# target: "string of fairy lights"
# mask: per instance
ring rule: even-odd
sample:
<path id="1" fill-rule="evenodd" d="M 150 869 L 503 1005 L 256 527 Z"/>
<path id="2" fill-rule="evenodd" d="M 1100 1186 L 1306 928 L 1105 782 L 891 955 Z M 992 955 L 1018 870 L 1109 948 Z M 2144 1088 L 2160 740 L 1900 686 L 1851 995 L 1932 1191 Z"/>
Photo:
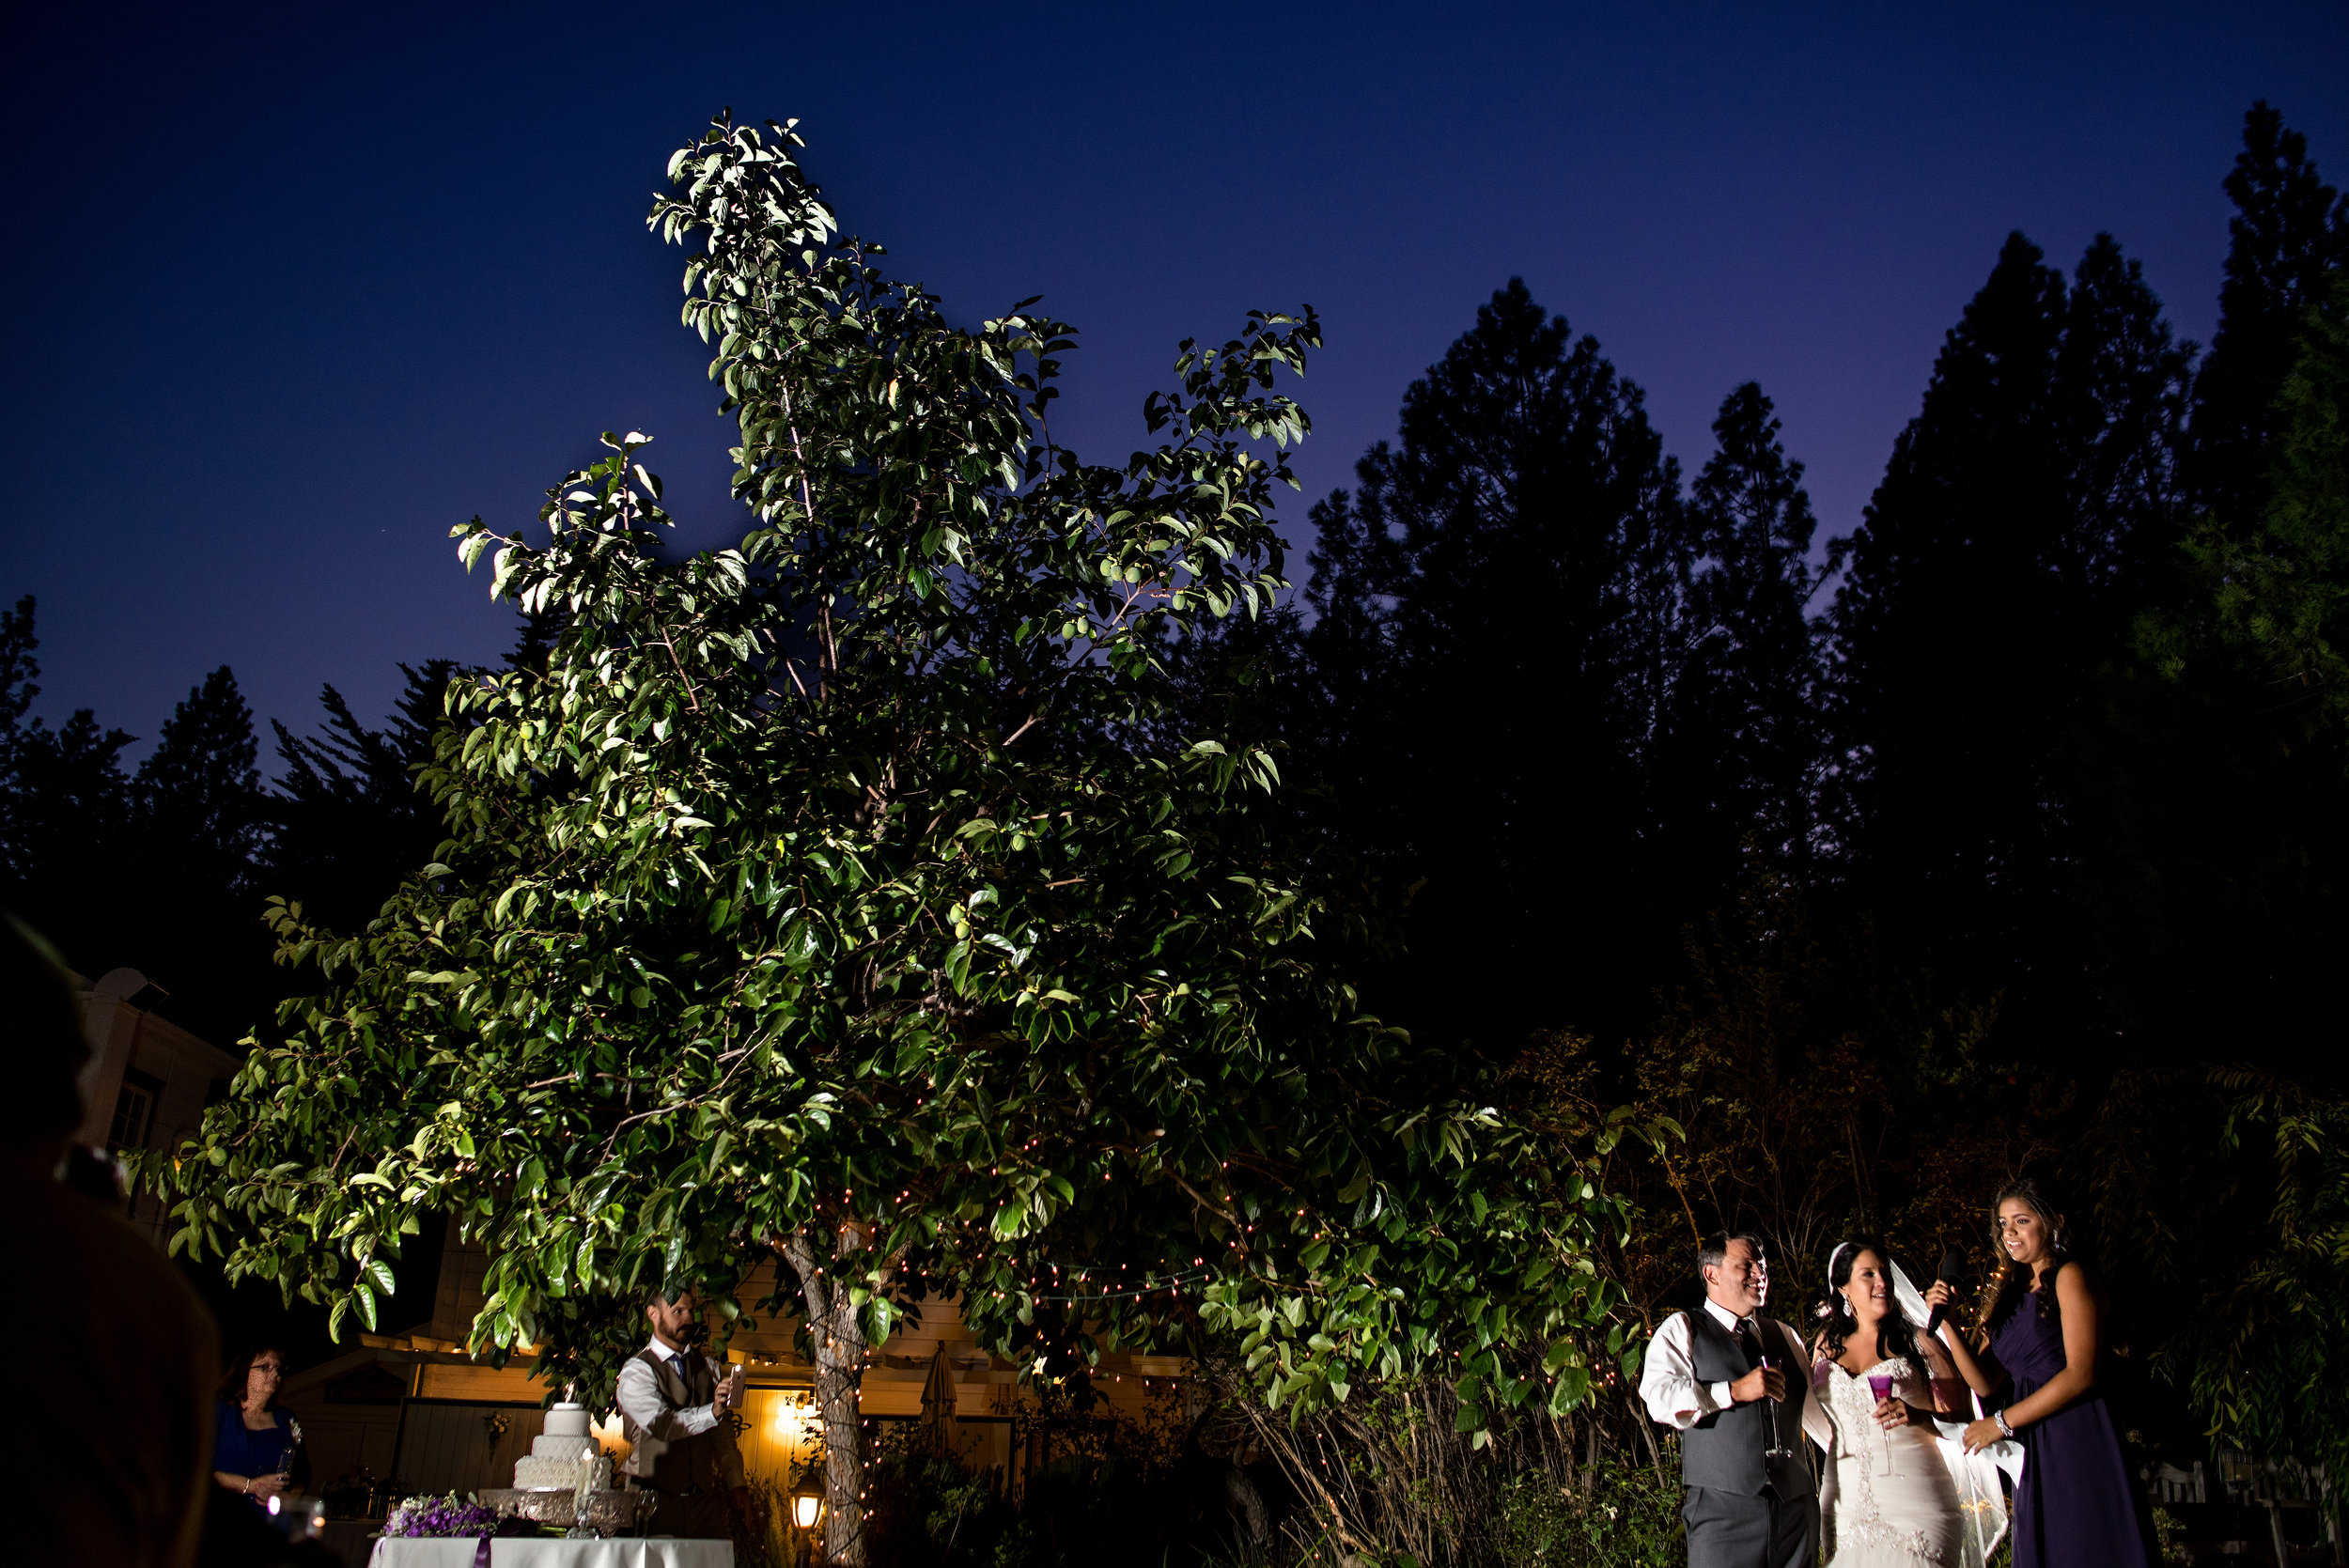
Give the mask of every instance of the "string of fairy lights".
<path id="1" fill-rule="evenodd" d="M 1065 1295 L 1032 1292 L 1026 1294 L 1028 1300 L 1062 1304 L 1073 1304 L 1139 1298 L 1159 1294 L 1176 1295 L 1183 1283 L 1208 1278 L 1211 1271 L 1202 1267 L 1162 1276 L 1154 1276 L 1128 1288 Z M 1080 1270 L 1077 1277 L 1082 1281 L 1089 1271 Z M 998 1290 L 995 1294 L 999 1298 L 1006 1294 Z"/>
<path id="2" fill-rule="evenodd" d="M 1179 1296 L 1185 1286 L 1210 1279 L 1214 1273 L 1202 1259 L 1194 1260 L 1195 1266 L 1161 1274 L 1130 1275 L 1126 1265 L 1117 1265 L 1114 1270 L 1099 1266 L 1064 1268 L 1056 1264 L 1035 1264 L 1026 1290 L 979 1286 L 979 1293 L 999 1300 L 1016 1297 L 1032 1303 L 1079 1305 Z M 1101 1281 L 1097 1288 L 1086 1288 L 1098 1276 Z M 929 1277 L 926 1270 L 916 1271 L 925 1281 Z M 1050 1278 L 1050 1288 L 1042 1276 L 1049 1271 Z"/>

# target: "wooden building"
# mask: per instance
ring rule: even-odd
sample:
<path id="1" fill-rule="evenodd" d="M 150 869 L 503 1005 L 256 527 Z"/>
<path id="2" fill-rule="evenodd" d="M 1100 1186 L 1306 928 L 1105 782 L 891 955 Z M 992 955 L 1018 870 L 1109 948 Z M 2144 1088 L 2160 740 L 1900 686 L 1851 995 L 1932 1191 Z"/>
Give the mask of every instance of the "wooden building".
<path id="1" fill-rule="evenodd" d="M 431 1321 L 407 1333 L 361 1335 L 351 1349 L 318 1367 L 295 1370 L 280 1394 L 303 1423 L 317 1484 L 360 1470 L 398 1481 L 405 1492 L 463 1492 L 510 1484 L 513 1466 L 539 1433 L 545 1388 L 529 1375 L 530 1357 L 518 1354 L 504 1370 L 475 1361 L 462 1347 L 481 1301 L 488 1258 L 478 1246 L 452 1239 L 444 1249 Z M 917 1421 L 934 1360 L 942 1353 L 955 1389 L 957 1453 L 973 1470 L 1001 1469 L 1016 1484 L 1033 1456 L 1013 1452 L 1014 1414 L 1032 1397 L 1015 1367 L 977 1346 L 952 1302 L 932 1302 L 874 1352 L 860 1384 L 864 1415 L 886 1421 Z M 744 1366 L 747 1387 L 739 1442 L 751 1478 L 787 1491 L 812 1449 L 816 1424 L 812 1367 L 794 1351 L 796 1319 L 776 1318 L 735 1330 L 725 1354 Z M 1117 1413 L 1138 1421 L 1189 1367 L 1180 1358 L 1122 1355 L 1105 1358 L 1094 1389 Z M 626 1452 L 614 1418 L 599 1416 L 595 1434 L 614 1455 Z M 740 1293 L 746 1310 L 770 1287 L 770 1264 Z"/>
<path id="2" fill-rule="evenodd" d="M 224 1094 L 238 1064 L 235 1058 L 152 1010 L 166 995 L 137 970 L 122 967 L 90 982 L 70 976 L 80 1005 L 84 1038 L 91 1052 L 79 1080 L 86 1119 L 75 1141 L 115 1153 L 171 1147 L 196 1132 L 204 1109 Z M 161 1241 L 165 1238 L 168 1205 L 152 1196 L 140 1196 L 129 1205 L 129 1217 Z"/>

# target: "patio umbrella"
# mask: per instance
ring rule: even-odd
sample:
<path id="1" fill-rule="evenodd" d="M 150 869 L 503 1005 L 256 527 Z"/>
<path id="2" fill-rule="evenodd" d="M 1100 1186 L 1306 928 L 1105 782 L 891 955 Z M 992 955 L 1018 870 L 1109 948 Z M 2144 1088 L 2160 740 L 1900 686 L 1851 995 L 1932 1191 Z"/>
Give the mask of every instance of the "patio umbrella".
<path id="1" fill-rule="evenodd" d="M 947 1357 L 945 1344 L 941 1341 L 935 1351 L 921 1397 L 923 1433 L 943 1452 L 951 1451 L 957 1430 L 957 1392 L 953 1368 Z"/>

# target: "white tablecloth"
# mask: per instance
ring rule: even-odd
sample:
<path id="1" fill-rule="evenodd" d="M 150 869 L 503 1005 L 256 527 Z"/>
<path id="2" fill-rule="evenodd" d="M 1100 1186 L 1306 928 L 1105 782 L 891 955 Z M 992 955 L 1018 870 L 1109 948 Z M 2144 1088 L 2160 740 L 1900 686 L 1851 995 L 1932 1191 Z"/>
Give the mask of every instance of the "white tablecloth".
<path id="1" fill-rule="evenodd" d="M 735 1552 L 731 1541 L 669 1538 L 585 1540 L 496 1538 L 491 1543 L 490 1568 L 735 1568 Z M 376 1544 L 369 1568 L 474 1568 L 478 1540 L 467 1538 L 384 1538 Z"/>

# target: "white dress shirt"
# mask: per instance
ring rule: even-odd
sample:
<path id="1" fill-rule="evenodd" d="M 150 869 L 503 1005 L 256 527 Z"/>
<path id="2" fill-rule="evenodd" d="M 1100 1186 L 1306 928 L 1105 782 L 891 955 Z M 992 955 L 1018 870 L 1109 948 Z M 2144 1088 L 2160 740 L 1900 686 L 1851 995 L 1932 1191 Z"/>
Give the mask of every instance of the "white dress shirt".
<path id="1" fill-rule="evenodd" d="M 1641 1397 L 1653 1420 L 1679 1431 L 1687 1431 L 1703 1418 L 1733 1405 L 1729 1382 L 1700 1383 L 1694 1375 L 1689 1326 L 1686 1313 L 1675 1313 L 1657 1329 L 1649 1346 L 1640 1382 Z M 1766 1350 L 1785 1376 L 1788 1396 L 1801 1399 L 1801 1427 L 1823 1451 L 1831 1448 L 1832 1428 L 1809 1378 L 1809 1358 L 1789 1327 L 1773 1320 L 1759 1319 Z M 1701 1308 L 1734 1337 L 1739 1335 L 1741 1319 L 1707 1298 Z"/>
<path id="2" fill-rule="evenodd" d="M 712 1403 L 679 1408 L 668 1405 L 653 1370 L 637 1355 L 625 1360 L 617 1374 L 616 1403 L 623 1413 L 638 1426 L 665 1443 L 709 1432 L 719 1421 Z M 699 1355 L 696 1351 L 670 1346 L 656 1336 L 644 1348 L 666 1365 L 675 1358 L 682 1358 L 689 1367 Z"/>

